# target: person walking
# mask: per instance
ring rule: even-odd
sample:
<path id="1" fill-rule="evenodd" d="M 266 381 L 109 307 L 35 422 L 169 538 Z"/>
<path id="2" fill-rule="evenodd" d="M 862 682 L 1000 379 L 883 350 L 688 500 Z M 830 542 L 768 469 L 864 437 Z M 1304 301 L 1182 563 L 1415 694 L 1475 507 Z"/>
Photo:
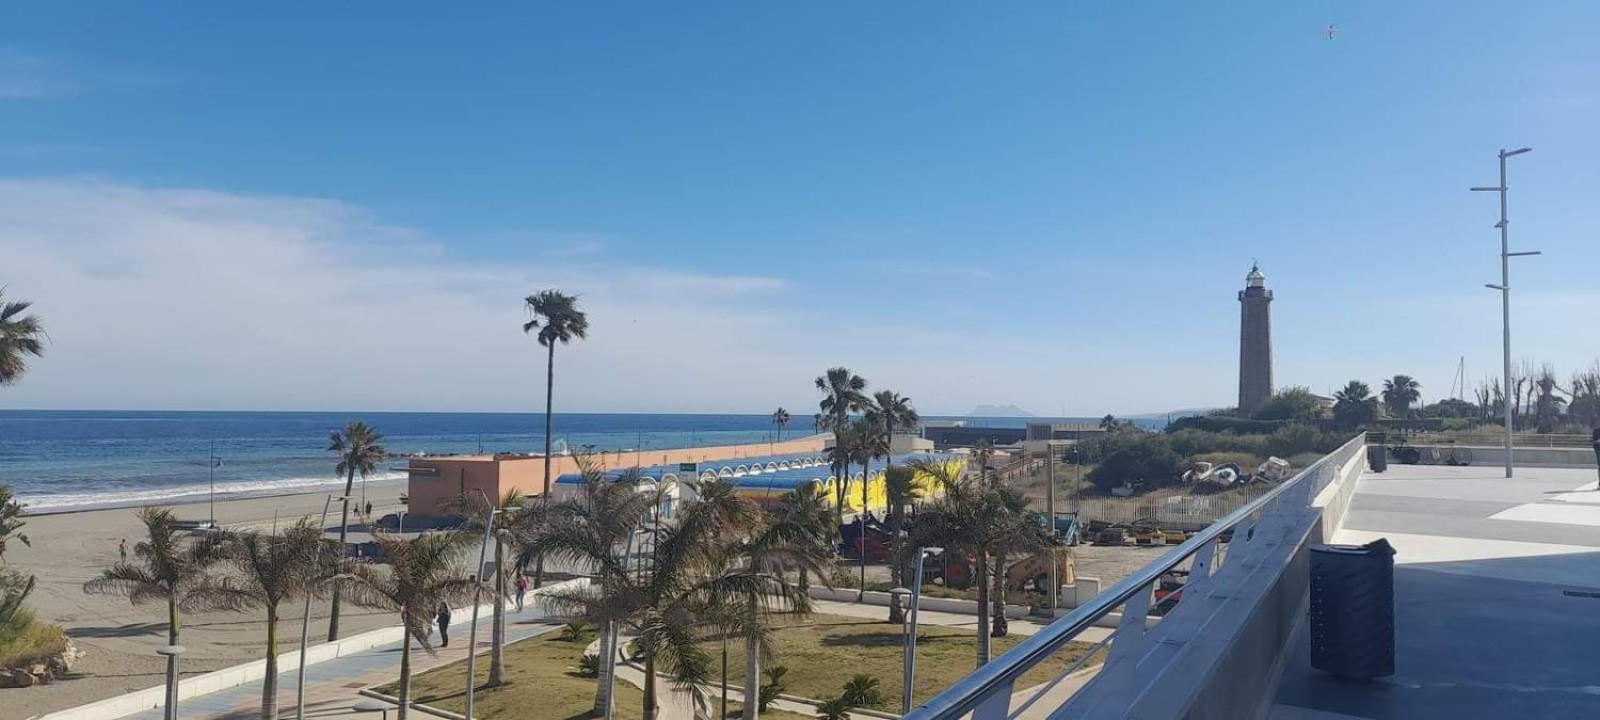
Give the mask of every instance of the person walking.
<path id="1" fill-rule="evenodd" d="M 436 620 L 439 629 L 441 640 L 440 647 L 446 647 L 449 645 L 448 628 L 451 618 L 451 611 L 448 605 L 441 602 L 437 609 Z"/>
<path id="2" fill-rule="evenodd" d="M 517 612 L 522 612 L 524 608 L 524 603 L 525 595 L 529 585 L 529 582 L 525 576 L 519 573 L 515 582 Z"/>
<path id="3" fill-rule="evenodd" d="M 366 517 L 370 518 L 372 514 L 373 507 L 371 502 L 369 500 L 365 505 L 365 513 Z"/>
<path id="4" fill-rule="evenodd" d="M 126 538 L 123 538 L 119 543 L 118 549 L 120 560 L 126 561 L 128 556 L 128 546 Z M 1600 445 L 1596 446 L 1600 448 Z"/>

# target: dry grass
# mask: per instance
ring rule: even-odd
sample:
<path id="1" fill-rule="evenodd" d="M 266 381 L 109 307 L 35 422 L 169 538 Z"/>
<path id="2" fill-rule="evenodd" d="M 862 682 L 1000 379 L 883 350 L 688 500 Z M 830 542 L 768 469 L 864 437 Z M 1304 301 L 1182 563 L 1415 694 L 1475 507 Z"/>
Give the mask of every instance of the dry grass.
<path id="1" fill-rule="evenodd" d="M 775 664 L 789 668 L 784 680 L 787 694 L 819 700 L 837 697 L 850 676 L 860 673 L 875 676 L 886 701 L 872 708 L 897 712 L 902 685 L 902 626 L 862 618 L 817 614 L 806 617 L 785 615 L 774 619 L 780 627 L 774 634 Z M 922 625 L 918 634 L 918 670 L 914 688 L 914 700 L 926 700 L 975 668 L 976 636 L 968 630 Z M 1018 690 L 1052 679 L 1092 647 L 1086 643 L 1073 643 L 1023 676 L 1016 686 Z M 742 642 L 729 642 L 729 671 L 742 676 L 744 659 Z M 1013 647 L 1022 638 L 1014 635 L 994 640 L 994 652 L 998 654 Z M 707 650 L 720 653 L 720 644 Z"/>
<path id="2" fill-rule="evenodd" d="M 505 650 L 506 684 L 496 688 L 481 690 L 475 702 L 474 715 L 487 720 L 571 720 L 594 717 L 592 711 L 597 679 L 577 676 L 578 660 L 590 640 L 567 641 L 553 632 L 507 646 Z M 413 701 L 459 713 L 464 710 L 465 660 L 413 677 Z M 643 691 L 620 679 L 615 686 L 615 717 L 624 720 L 642 719 Z M 476 676 L 479 688 L 487 682 L 488 660 L 480 656 Z M 397 694 L 397 685 L 391 684 L 378 688 L 379 692 L 391 695 Z"/>

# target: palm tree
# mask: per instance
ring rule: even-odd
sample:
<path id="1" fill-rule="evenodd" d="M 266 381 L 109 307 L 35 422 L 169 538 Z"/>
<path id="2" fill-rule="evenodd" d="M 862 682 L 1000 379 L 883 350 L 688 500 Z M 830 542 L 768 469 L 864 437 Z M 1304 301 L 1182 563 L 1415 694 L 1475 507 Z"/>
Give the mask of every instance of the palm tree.
<path id="1" fill-rule="evenodd" d="M 1384 403 L 1392 417 L 1403 418 L 1408 415 L 1411 404 L 1420 398 L 1420 383 L 1408 375 L 1398 374 L 1384 381 L 1384 388 L 1381 394 Z"/>
<path id="2" fill-rule="evenodd" d="M 988 484 L 988 473 L 994 450 L 992 441 L 988 439 L 980 439 L 974 444 L 973 455 L 979 466 L 979 475 L 980 483 Z"/>
<path id="3" fill-rule="evenodd" d="M 21 519 L 24 513 L 25 505 L 15 500 L 14 492 L 9 485 L 0 485 L 0 561 L 3 561 L 8 541 L 14 538 L 31 547 L 31 542 L 26 534 L 18 532 L 27 523 Z"/>
<path id="4" fill-rule="evenodd" d="M 505 629 L 505 607 L 509 594 L 507 586 L 510 578 L 506 562 L 506 543 L 515 540 L 509 528 L 517 523 L 517 515 L 524 505 L 524 497 L 514 488 L 507 491 L 499 500 L 493 509 L 500 518 L 495 522 L 494 545 L 494 601 L 490 662 L 487 687 L 497 687 L 503 684 Z M 481 496 L 466 495 L 458 498 L 454 509 L 470 520 L 466 529 L 474 534 L 482 532 L 484 524 L 481 518 L 485 518 L 491 509 L 483 501 Z"/>
<path id="5" fill-rule="evenodd" d="M 803 585 L 789 586 L 785 580 L 790 570 L 799 570 L 801 575 L 813 573 L 826 578 L 824 566 L 829 560 L 830 551 L 814 542 L 811 526 L 802 519 L 797 522 L 784 514 L 771 514 L 755 521 L 755 526 L 748 531 L 748 540 L 736 544 L 725 552 L 722 572 L 725 579 L 744 573 L 758 580 L 756 587 L 746 589 L 742 598 L 720 598 L 732 611 L 731 630 L 745 640 L 744 720 L 759 720 L 760 705 L 761 661 L 772 656 L 770 618 L 775 609 L 773 600 L 787 611 L 802 614 L 810 612 L 808 592 Z"/>
<path id="6" fill-rule="evenodd" d="M 544 478 L 541 496 L 548 498 L 551 480 L 551 473 L 553 394 L 553 367 L 556 344 L 569 344 L 575 339 L 586 339 L 589 326 L 586 313 L 579 308 L 577 296 L 568 295 L 556 290 L 550 289 L 525 297 L 525 306 L 533 318 L 523 324 L 524 333 L 530 333 L 536 330 L 538 343 L 547 349 L 547 369 L 545 425 Z"/>
<path id="7" fill-rule="evenodd" d="M 578 308 L 578 298 L 553 289 L 548 289 L 525 297 L 525 307 L 533 317 L 522 326 L 525 334 L 537 330 L 537 342 L 547 350 L 547 363 L 543 474 L 541 490 L 541 504 L 548 504 L 552 479 L 554 353 L 557 344 L 569 344 L 575 339 L 586 339 L 589 326 L 586 313 Z M 542 585 L 542 559 L 535 566 L 534 587 Z"/>
<path id="8" fill-rule="evenodd" d="M 842 515 L 848 487 L 850 465 L 856 460 L 854 452 L 859 443 L 855 436 L 858 429 L 855 425 L 847 424 L 833 431 L 834 443 L 826 452 L 836 480 L 834 488 L 834 519 L 836 525 L 843 527 Z"/>
<path id="9" fill-rule="evenodd" d="M 995 514 L 994 521 L 1000 526 L 991 550 L 992 603 L 991 612 L 992 620 L 990 636 L 1005 637 L 1008 631 L 1008 620 L 1005 614 L 1007 596 L 1008 562 L 1011 557 L 1029 555 L 1052 547 L 1053 541 L 1041 520 L 1028 511 L 1027 499 L 1014 489 L 997 484 L 993 487 L 1000 511 Z"/>
<path id="10" fill-rule="evenodd" d="M 772 421 L 777 429 L 777 438 L 780 443 L 782 440 L 782 435 L 783 431 L 790 422 L 790 415 L 786 409 L 780 406 L 772 415 Z"/>
<path id="11" fill-rule="evenodd" d="M 351 421 L 342 434 L 337 431 L 330 432 L 330 443 L 327 450 L 336 454 L 338 458 L 334 475 L 345 475 L 346 483 L 342 504 L 339 543 L 341 558 L 346 546 L 355 476 L 359 473 L 363 480 L 376 471 L 378 466 L 387 456 L 387 452 L 381 443 L 382 435 L 362 421 Z M 335 584 L 331 600 L 328 636 L 330 642 L 338 640 L 341 605 L 341 589 Z"/>
<path id="12" fill-rule="evenodd" d="M 888 522 L 893 544 L 890 567 L 892 587 L 902 587 L 905 581 L 904 576 L 906 562 L 903 553 L 910 548 L 902 547 L 900 535 L 904 527 L 905 507 L 920 497 L 921 491 L 916 482 L 916 472 L 911 466 L 889 466 L 885 471 L 885 488 L 888 504 Z M 889 611 L 889 623 L 900 624 L 906 622 L 900 594 L 891 592 Z"/>
<path id="13" fill-rule="evenodd" d="M 825 395 L 819 403 L 819 417 L 824 428 L 834 432 L 836 446 L 844 444 L 840 435 L 849 428 L 848 417 L 853 412 L 863 411 L 871 404 L 865 393 L 867 382 L 844 367 L 833 367 L 814 380 L 815 387 Z M 834 468 L 836 477 L 841 479 L 836 518 L 842 525 L 842 506 L 843 480 L 848 474 L 847 464 L 835 459 Z"/>
<path id="14" fill-rule="evenodd" d="M 387 566 L 375 564 L 353 564 L 333 581 L 348 590 L 351 601 L 358 606 L 398 613 L 404 627 L 399 684 L 398 719 L 405 720 L 410 702 L 411 670 L 411 647 L 413 638 L 430 654 L 434 651 L 428 640 L 436 611 L 441 605 L 454 607 L 472 601 L 482 584 L 463 574 L 461 562 L 466 550 L 475 540 L 471 533 L 459 532 L 426 533 L 408 541 L 374 528 L 373 537 L 389 561 Z"/>
<path id="15" fill-rule="evenodd" d="M 1333 415 L 1340 425 L 1352 429 L 1370 423 L 1377 418 L 1376 398 L 1371 397 L 1370 387 L 1365 383 L 1358 380 L 1350 380 L 1345 387 L 1335 393 L 1335 404 L 1333 408 Z"/>
<path id="16" fill-rule="evenodd" d="M 266 668 L 264 673 L 260 716 L 265 720 L 277 720 L 278 652 L 277 631 L 280 605 L 303 593 L 315 592 L 323 580 L 322 569 L 332 565 L 326 558 L 333 551 L 322 541 L 323 531 L 306 516 L 281 535 L 250 531 L 230 532 L 222 534 L 220 554 L 236 571 L 226 576 L 206 576 L 196 583 L 179 603 L 182 609 L 219 609 L 237 611 L 252 608 L 264 608 L 267 616 Z"/>
<path id="17" fill-rule="evenodd" d="M 773 521 L 795 528 L 803 540 L 825 556 L 832 551 L 838 527 L 834 520 L 825 491 L 817 484 L 813 483 L 797 487 L 781 496 L 772 513 Z M 809 588 L 809 571 L 803 565 L 799 570 L 799 584 L 802 589 Z"/>
<path id="18" fill-rule="evenodd" d="M 974 566 L 973 576 L 978 594 L 977 602 L 980 609 L 990 607 L 990 557 L 1007 542 L 1023 521 L 1016 517 L 1015 493 L 1007 488 L 981 481 L 973 482 L 959 476 L 945 463 L 917 461 L 913 466 L 917 472 L 933 478 L 942 490 L 942 495 L 924 507 L 919 513 L 913 536 L 916 545 L 942 547 L 947 551 L 970 559 Z M 991 652 L 990 613 L 980 611 L 978 615 L 977 665 L 981 666 L 989 661 Z"/>
<path id="19" fill-rule="evenodd" d="M 866 416 L 852 424 L 852 429 L 848 434 L 851 440 L 849 455 L 852 461 L 861 466 L 863 471 L 861 485 L 862 513 L 859 520 L 858 550 L 860 554 L 860 584 L 858 588 L 858 603 L 864 598 L 866 579 L 866 518 L 870 508 L 870 462 L 873 457 L 889 455 L 889 437 L 881 430 L 881 426 L 869 410 Z"/>
<path id="20" fill-rule="evenodd" d="M 221 559 L 225 547 L 217 533 L 208 533 L 188 543 L 184 542 L 172 510 L 165 508 L 145 507 L 137 515 L 146 528 L 147 539 L 135 544 L 134 554 L 138 562 L 120 561 L 83 585 L 83 592 L 93 594 L 113 594 L 127 597 L 135 606 L 155 600 L 165 600 L 168 608 L 168 645 L 178 645 L 180 636 L 179 606 L 192 589 L 205 581 L 206 573 L 212 565 Z"/>
<path id="21" fill-rule="evenodd" d="M 652 494 L 638 491 L 640 476 L 630 471 L 617 481 L 610 481 L 590 456 L 580 456 L 577 461 L 585 482 L 581 495 L 533 508 L 517 516 L 510 527 L 517 553 L 513 563 L 520 569 L 539 563 L 546 557 L 595 566 L 594 581 L 598 585 L 595 604 L 582 606 L 587 616 L 600 625 L 599 676 L 593 712 L 602 717 L 612 705 L 617 650 L 614 644 L 622 615 L 632 608 L 627 602 L 602 602 L 634 588 L 618 581 L 638 575 L 631 539 L 649 522 L 656 503 Z M 615 549 L 624 546 L 628 549 L 619 555 Z"/>
<path id="22" fill-rule="evenodd" d="M 4 293 L 6 288 L 0 286 L 0 386 L 13 384 L 26 372 L 26 356 L 42 357 L 43 353 L 43 339 L 45 335 L 41 321 L 35 315 L 23 315 L 31 306 L 31 302 L 23 300 L 6 301 Z"/>
<path id="23" fill-rule="evenodd" d="M 819 720 L 849 720 L 849 711 L 853 708 L 845 697 L 839 697 L 818 702 L 815 717 Z"/>
<path id="24" fill-rule="evenodd" d="M 676 684 L 695 687 L 709 682 L 709 658 L 699 646 L 700 632 L 728 613 L 730 603 L 755 603 L 764 607 L 783 608 L 805 603 L 799 587 L 791 585 L 780 574 L 759 569 L 742 560 L 750 551 L 745 538 L 758 513 L 728 482 L 709 481 L 698 486 L 698 497 L 684 506 L 672 525 L 653 523 L 646 528 L 652 537 L 643 570 L 615 557 L 613 546 L 599 548 L 582 532 L 568 542 L 555 533 L 545 534 L 540 542 L 544 553 L 587 562 L 595 571 L 588 586 L 562 589 L 547 594 L 545 601 L 627 629 L 637 636 L 644 661 L 644 718 L 652 720 L 657 716 L 656 681 L 658 667 L 669 671 Z"/>

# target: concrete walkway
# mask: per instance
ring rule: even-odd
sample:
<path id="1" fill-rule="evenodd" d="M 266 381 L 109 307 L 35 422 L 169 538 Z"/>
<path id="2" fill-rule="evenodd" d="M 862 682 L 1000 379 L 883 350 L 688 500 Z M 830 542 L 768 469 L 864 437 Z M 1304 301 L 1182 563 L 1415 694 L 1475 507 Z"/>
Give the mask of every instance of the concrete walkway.
<path id="1" fill-rule="evenodd" d="M 399 642 L 306 667 L 306 717 L 328 718 L 348 716 L 353 705 L 363 699 L 357 691 L 365 687 L 397 681 L 401 652 Z M 259 718 L 262 686 L 257 681 L 187 700 L 179 704 L 179 716 L 185 718 L 223 718 L 232 719 Z M 467 629 L 470 625 L 470 613 L 457 613 L 451 618 L 460 620 L 451 624 L 451 645 L 447 648 L 436 648 L 437 654 L 431 656 L 414 644 L 412 650 L 413 675 L 466 659 L 468 643 Z M 507 614 L 506 631 L 508 643 L 539 635 L 560 627 L 564 620 L 552 617 L 534 602 L 528 602 L 523 612 L 515 612 L 514 603 Z M 293 718 L 299 673 L 292 666 L 278 676 L 279 718 Z M 481 655 L 488 652 L 492 631 L 492 615 L 484 612 L 479 621 L 478 645 L 481 664 L 488 661 Z M 161 708 L 126 716 L 135 720 L 159 720 L 164 716 Z M 287 621 L 279 632 L 298 632 L 298 622 Z M 361 716 L 370 720 L 375 714 L 367 713 Z"/>

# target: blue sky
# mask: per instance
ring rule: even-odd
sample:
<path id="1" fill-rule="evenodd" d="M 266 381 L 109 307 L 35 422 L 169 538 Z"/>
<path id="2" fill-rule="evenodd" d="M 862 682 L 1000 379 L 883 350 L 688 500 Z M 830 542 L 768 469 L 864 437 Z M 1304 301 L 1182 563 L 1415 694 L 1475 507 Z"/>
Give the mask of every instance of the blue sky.
<path id="1" fill-rule="evenodd" d="M 1012 403 L 1039 413 L 1127 413 L 1230 404 L 1235 394 L 1237 288 L 1256 257 L 1273 285 L 1279 381 L 1325 391 L 1351 377 L 1421 376 L 1426 397 L 1445 394 L 1460 356 L 1474 381 L 1498 366 L 1498 298 L 1480 285 L 1498 279 L 1494 199 L 1464 188 L 1493 182 L 1497 147 L 1534 146 L 1514 163 L 1513 242 L 1547 256 L 1517 263 L 1519 356 L 1567 372 L 1595 361 L 1600 169 L 1600 5 L 1579 2 L 1013 3 L 982 7 L 966 3 L 521 4 L 445 11 L 435 4 L 369 3 L 231 8 L 192 4 L 38 4 L 0 9 L 0 279 L 51 323 L 52 353 L 0 400 L 3 406 L 503 410 L 537 405 L 536 356 L 515 330 L 520 296 L 549 284 L 582 293 L 596 311 L 596 338 L 564 353 L 563 408 L 602 411 L 757 411 L 814 404 L 808 378 L 837 363 L 912 396 L 929 412 L 964 413 L 976 403 Z M 172 330 L 130 329 L 131 313 Z"/>

